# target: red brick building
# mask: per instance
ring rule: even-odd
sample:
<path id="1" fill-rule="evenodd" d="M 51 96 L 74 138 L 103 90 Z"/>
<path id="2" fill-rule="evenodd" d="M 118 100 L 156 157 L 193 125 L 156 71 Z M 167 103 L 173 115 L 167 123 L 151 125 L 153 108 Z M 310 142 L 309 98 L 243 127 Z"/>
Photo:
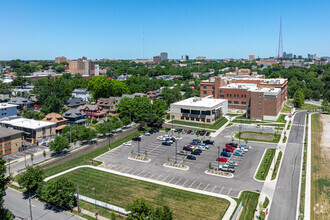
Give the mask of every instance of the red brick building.
<path id="1" fill-rule="evenodd" d="M 276 120 L 281 110 L 287 99 L 287 79 L 266 79 L 259 77 L 215 77 L 208 80 L 201 81 L 200 86 L 200 97 L 212 96 L 218 99 L 228 99 L 228 108 L 237 111 L 247 112 L 246 116 L 256 119 L 272 120 Z"/>

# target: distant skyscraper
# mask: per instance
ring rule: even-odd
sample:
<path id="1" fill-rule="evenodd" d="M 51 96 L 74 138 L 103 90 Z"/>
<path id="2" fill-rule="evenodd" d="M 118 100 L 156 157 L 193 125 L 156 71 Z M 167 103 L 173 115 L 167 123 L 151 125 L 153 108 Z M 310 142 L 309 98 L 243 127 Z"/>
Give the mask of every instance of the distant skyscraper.
<path id="1" fill-rule="evenodd" d="M 302 55 L 298 55 L 298 59 L 302 59 Z"/>
<path id="2" fill-rule="evenodd" d="M 291 58 L 293 58 L 293 54 L 291 53 L 290 52 L 287 56 L 287 58 L 293 59 Z"/>
<path id="3" fill-rule="evenodd" d="M 96 70 L 95 64 L 93 61 L 89 61 L 86 57 L 84 57 L 77 60 L 68 60 L 69 66 L 69 72 L 74 75 L 76 74 L 80 74 L 86 76 L 95 76 L 95 68 Z M 97 68 L 98 70 L 98 67 Z"/>
<path id="4" fill-rule="evenodd" d="M 307 58 L 310 59 L 314 59 L 314 58 L 313 54 L 308 54 Z"/>
<path id="5" fill-rule="evenodd" d="M 249 54 L 248 57 L 250 58 L 247 58 L 251 61 L 255 59 L 255 55 L 253 54 Z"/>
<path id="6" fill-rule="evenodd" d="M 206 60 L 206 57 L 204 56 L 200 56 L 196 57 L 196 60 Z"/>
<path id="7" fill-rule="evenodd" d="M 189 56 L 187 55 L 182 55 L 181 58 L 182 61 L 186 61 L 189 60 Z"/>
<path id="8" fill-rule="evenodd" d="M 283 52 L 283 58 L 287 58 L 287 56 L 286 52 Z"/>
<path id="9" fill-rule="evenodd" d="M 293 55 L 293 58 L 296 59 L 298 57 L 295 55 Z"/>
<path id="10" fill-rule="evenodd" d="M 167 60 L 168 58 L 168 53 L 164 52 L 162 52 L 161 54 L 160 52 L 161 61 Z"/>

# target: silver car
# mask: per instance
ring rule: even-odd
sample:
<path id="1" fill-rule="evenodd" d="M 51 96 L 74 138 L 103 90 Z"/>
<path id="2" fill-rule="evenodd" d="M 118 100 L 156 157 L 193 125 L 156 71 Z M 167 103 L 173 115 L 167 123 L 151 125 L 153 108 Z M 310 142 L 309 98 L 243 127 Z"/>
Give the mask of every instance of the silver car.
<path id="1" fill-rule="evenodd" d="M 187 155 L 187 151 L 183 150 L 179 150 L 178 152 L 177 150 L 177 154 L 186 156 Z"/>
<path id="2" fill-rule="evenodd" d="M 232 166 L 236 166 L 237 168 L 238 164 L 239 163 L 232 161 L 228 161 L 227 160 L 226 165 Z"/>

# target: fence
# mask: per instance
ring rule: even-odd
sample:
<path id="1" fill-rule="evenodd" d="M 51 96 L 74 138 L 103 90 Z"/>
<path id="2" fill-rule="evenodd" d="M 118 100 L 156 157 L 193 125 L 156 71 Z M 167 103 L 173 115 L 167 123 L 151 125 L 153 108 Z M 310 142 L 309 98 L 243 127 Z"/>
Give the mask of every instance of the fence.
<path id="1" fill-rule="evenodd" d="M 231 220 L 235 220 L 237 217 L 242 207 L 242 203 L 241 201 L 237 208 L 231 219 Z"/>

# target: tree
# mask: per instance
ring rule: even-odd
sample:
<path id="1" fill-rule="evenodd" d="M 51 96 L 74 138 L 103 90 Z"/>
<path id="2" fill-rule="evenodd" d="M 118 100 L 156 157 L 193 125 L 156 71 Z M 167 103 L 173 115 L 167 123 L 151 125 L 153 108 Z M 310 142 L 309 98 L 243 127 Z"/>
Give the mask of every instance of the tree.
<path id="1" fill-rule="evenodd" d="M 181 90 L 176 87 L 172 89 L 166 88 L 164 88 L 162 92 L 163 100 L 167 103 L 168 107 L 171 103 L 176 102 L 182 99 Z"/>
<path id="2" fill-rule="evenodd" d="M 40 190 L 38 190 L 38 194 L 40 195 L 42 199 L 48 202 L 54 203 L 59 205 L 59 206 L 72 209 L 75 204 L 76 204 L 75 191 L 76 188 L 74 184 L 66 178 L 64 177 L 60 177 L 60 178 L 53 180 L 51 180 L 43 184 Z"/>
<path id="3" fill-rule="evenodd" d="M 132 204 L 128 204 L 127 209 L 130 213 L 127 218 L 128 220 L 139 219 L 139 220 L 150 219 L 153 215 L 153 208 L 151 204 L 147 202 L 142 198 L 140 199 L 138 199 L 134 200 Z"/>
<path id="4" fill-rule="evenodd" d="M 44 158 L 46 158 L 46 151 L 44 149 L 43 154 Z"/>
<path id="5" fill-rule="evenodd" d="M 326 97 L 322 102 L 321 106 L 322 110 L 323 111 L 327 113 L 329 112 L 329 103 Z"/>
<path id="6" fill-rule="evenodd" d="M 294 94 L 294 103 L 297 108 L 300 108 L 304 103 L 304 95 L 301 89 L 298 89 Z"/>
<path id="7" fill-rule="evenodd" d="M 117 106 L 118 108 L 119 113 L 120 111 L 120 116 L 121 118 L 125 117 L 129 117 L 131 121 L 134 119 L 134 113 L 137 103 L 137 99 L 129 98 L 130 97 L 125 97 L 121 99 Z"/>
<path id="8" fill-rule="evenodd" d="M 11 175 L 7 177 L 6 178 L 6 173 L 7 169 L 5 163 L 6 165 L 6 161 L 2 158 L 0 158 L 0 219 L 13 219 L 12 213 L 7 209 L 4 206 L 4 198 L 3 200 L 4 193 L 6 189 L 12 178 L 12 176 Z"/>
<path id="9" fill-rule="evenodd" d="M 127 116 L 126 116 L 121 119 L 121 120 L 124 126 L 126 126 L 132 123 L 131 122 L 131 121 L 129 117 Z"/>
<path id="10" fill-rule="evenodd" d="M 50 145 L 49 149 L 56 153 L 61 152 L 65 149 L 69 149 L 70 147 L 70 146 L 69 142 L 67 138 L 61 135 L 60 136 L 56 136 L 54 141 L 51 142 Z"/>
<path id="11" fill-rule="evenodd" d="M 165 101 L 163 100 L 154 100 L 152 106 L 152 110 L 154 114 L 155 114 L 157 118 L 162 119 L 163 119 L 163 118 L 165 114 L 166 108 L 167 110 L 167 105 Z"/>
<path id="12" fill-rule="evenodd" d="M 27 170 L 23 173 L 18 175 L 18 182 L 20 186 L 24 187 L 30 192 L 36 192 L 40 185 L 42 184 L 43 180 L 43 175 L 44 173 L 42 169 L 38 166 L 32 167 L 34 166 L 27 166 L 26 169 Z"/>
<path id="13" fill-rule="evenodd" d="M 31 163 L 32 161 L 32 167 L 33 165 L 34 154 L 32 152 L 30 155 Z"/>
<path id="14" fill-rule="evenodd" d="M 145 121 L 150 114 L 151 114 L 152 110 L 152 106 L 149 99 L 146 97 L 137 97 L 133 98 L 135 99 L 137 104 L 135 108 L 134 115 L 135 119 L 138 121 Z"/>

